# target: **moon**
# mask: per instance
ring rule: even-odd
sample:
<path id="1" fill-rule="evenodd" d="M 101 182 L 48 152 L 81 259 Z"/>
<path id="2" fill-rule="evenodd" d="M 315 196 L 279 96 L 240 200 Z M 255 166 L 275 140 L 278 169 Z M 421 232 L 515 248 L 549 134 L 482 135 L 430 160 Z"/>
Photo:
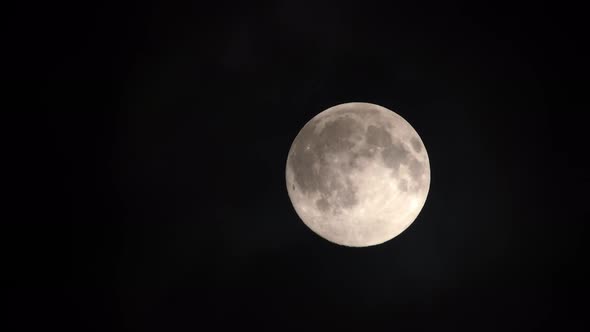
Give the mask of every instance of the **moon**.
<path id="1" fill-rule="evenodd" d="M 398 114 L 382 106 L 361 102 L 354 102 L 333 106 L 313 117 L 300 131 L 291 145 L 286 164 L 286 181 L 288 194 L 298 216 L 314 233 L 331 242 L 348 247 L 363 247 L 381 244 L 399 235 L 413 223 L 425 204 L 430 185 L 430 167 L 428 155 L 422 140 L 414 128 Z"/>

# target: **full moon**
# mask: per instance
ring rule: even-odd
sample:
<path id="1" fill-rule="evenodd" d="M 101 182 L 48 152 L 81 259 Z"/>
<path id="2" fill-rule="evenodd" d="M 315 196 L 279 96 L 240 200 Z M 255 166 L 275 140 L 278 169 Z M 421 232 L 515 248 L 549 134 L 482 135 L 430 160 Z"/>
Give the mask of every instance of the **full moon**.
<path id="1" fill-rule="evenodd" d="M 286 164 L 286 181 L 288 194 L 297 214 L 312 231 L 327 240 L 340 245 L 355 247 L 365 247 L 383 243 L 397 236 L 410 226 L 418 216 L 425 203 L 430 185 L 430 168 L 428 156 L 421 138 L 412 126 L 398 114 L 384 107 L 370 103 L 354 102 L 334 106 L 313 117 L 300 131 L 291 145 Z"/>

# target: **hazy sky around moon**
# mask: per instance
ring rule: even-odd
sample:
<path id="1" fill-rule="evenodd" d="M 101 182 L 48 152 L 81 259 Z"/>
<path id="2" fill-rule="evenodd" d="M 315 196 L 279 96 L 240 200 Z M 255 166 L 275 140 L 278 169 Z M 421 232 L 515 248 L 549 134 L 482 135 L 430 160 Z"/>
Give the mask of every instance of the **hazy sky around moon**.
<path id="1" fill-rule="evenodd" d="M 303 127 L 293 142 L 287 159 L 286 176 L 288 194 L 298 215 L 308 227 L 323 238 L 341 245 L 359 247 L 380 244 L 400 234 L 416 219 L 426 200 L 430 183 L 430 169 L 428 156 L 422 140 L 412 126 L 396 113 L 375 104 L 355 102 L 338 105 L 319 113 Z"/>

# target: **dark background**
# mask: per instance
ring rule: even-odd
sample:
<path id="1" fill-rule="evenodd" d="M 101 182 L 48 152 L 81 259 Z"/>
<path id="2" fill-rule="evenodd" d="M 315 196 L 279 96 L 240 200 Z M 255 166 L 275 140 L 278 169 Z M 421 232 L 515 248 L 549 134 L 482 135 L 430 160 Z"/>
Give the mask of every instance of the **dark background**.
<path id="1" fill-rule="evenodd" d="M 314 3 L 282 1 L 260 3 L 138 2 L 93 2 L 28 4 L 10 32 L 16 55 L 7 81 L 27 87 L 20 100 L 34 103 L 18 122 L 24 126 L 11 142 L 16 153 L 13 197 L 25 199 L 17 217 L 6 222 L 24 232 L 4 250 L 15 267 L 7 269 L 19 324 L 78 331 L 206 331 L 232 329 L 273 330 L 368 330 L 378 326 L 391 330 L 507 331 L 587 329 L 586 214 L 578 211 L 587 195 L 583 113 L 587 108 L 578 96 L 583 92 L 583 31 L 579 8 L 537 2 L 517 4 L 381 3 Z M 429 152 L 432 179 L 429 197 L 418 219 L 405 233 L 382 245 L 361 249 L 336 246 L 313 234 L 298 218 L 285 191 L 284 170 L 288 150 L 299 129 L 316 114 L 333 105 L 352 101 L 372 102 L 394 110 L 415 127 Z"/>

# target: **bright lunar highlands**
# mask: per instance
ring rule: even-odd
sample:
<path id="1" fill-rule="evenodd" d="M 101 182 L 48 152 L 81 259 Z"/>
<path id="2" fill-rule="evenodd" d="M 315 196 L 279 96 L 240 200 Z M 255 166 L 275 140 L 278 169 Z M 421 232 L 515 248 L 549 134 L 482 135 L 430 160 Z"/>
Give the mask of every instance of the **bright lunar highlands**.
<path id="1" fill-rule="evenodd" d="M 359 247 L 381 244 L 399 235 L 415 220 L 425 203 L 430 184 L 430 169 L 428 156 L 422 140 L 410 124 L 394 112 L 375 104 L 355 102 L 334 106 L 318 114 L 303 127 L 293 142 L 287 159 L 286 178 L 289 197 L 298 215 L 310 229 L 325 239 L 344 246 Z"/>

